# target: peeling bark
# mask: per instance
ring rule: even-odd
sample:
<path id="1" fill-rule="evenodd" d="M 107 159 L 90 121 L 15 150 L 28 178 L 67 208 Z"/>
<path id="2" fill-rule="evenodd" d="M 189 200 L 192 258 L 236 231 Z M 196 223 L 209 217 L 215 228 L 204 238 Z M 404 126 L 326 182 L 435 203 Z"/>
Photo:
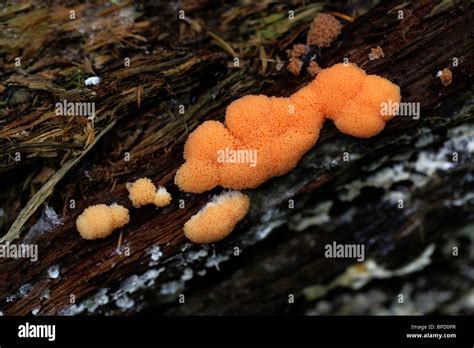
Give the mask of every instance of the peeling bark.
<path id="1" fill-rule="evenodd" d="M 227 68 L 223 53 L 205 53 L 203 48 L 159 66 L 150 58 L 146 58 L 133 70 L 125 72 L 118 65 L 105 72 L 96 97 L 102 106 L 116 104 L 117 126 L 59 184 L 50 203 L 62 209 L 63 225 L 34 237 L 25 232 L 16 243 L 29 241 L 39 244 L 39 260 L 33 264 L 26 260 L 0 260 L 0 310 L 5 314 L 28 314 L 38 307 L 41 314 L 132 314 L 138 312 L 168 314 L 214 314 L 341 313 L 340 306 L 358 294 L 344 287 L 331 288 L 323 297 L 308 297 L 306 289 L 318 284 L 324 288 L 356 262 L 352 259 L 333 259 L 324 257 L 324 246 L 331 242 L 364 244 L 367 259 L 389 270 L 400 268 L 416 259 L 430 245 L 435 246 L 429 264 L 411 275 L 373 280 L 359 292 L 363 298 L 390 291 L 390 295 L 379 300 L 381 311 L 396 313 L 393 297 L 407 285 L 422 293 L 428 291 L 415 280 L 424 279 L 441 292 L 451 286 L 450 293 L 434 308 L 422 308 L 412 301 L 413 312 L 446 313 L 471 291 L 465 274 L 472 266 L 472 251 L 466 248 L 472 244 L 474 173 L 473 155 L 474 130 L 472 78 L 474 53 L 472 43 L 474 5 L 465 4 L 440 7 L 429 1 L 383 3 L 344 27 L 342 36 L 317 59 L 320 66 L 326 67 L 348 58 L 371 74 L 378 74 L 400 84 L 403 102 L 421 102 L 421 118 L 395 117 L 377 137 L 365 140 L 350 138 L 338 132 L 332 124 L 326 123 L 317 144 L 289 174 L 271 180 L 250 193 L 252 210 L 228 239 L 210 246 L 190 245 L 183 236 L 182 226 L 218 189 L 202 195 L 184 194 L 172 185 L 174 175 L 181 162 L 182 147 L 188 133 L 205 119 L 221 119 L 228 102 L 246 94 L 288 95 L 308 82 L 311 77 L 291 78 L 284 72 L 265 78 Z M 158 210 L 152 207 L 131 210 L 131 222 L 122 230 L 121 249 L 116 251 L 120 232 L 105 240 L 85 241 L 80 239 L 74 225 L 76 217 L 90 204 L 116 202 L 129 206 L 125 182 L 147 175 L 157 184 L 169 187 L 174 200 L 171 206 Z M 35 88 L 36 78 L 16 77 L 9 81 L 29 90 L 39 90 L 59 97 L 57 88 Z M 445 88 L 435 76 L 437 71 L 451 65 L 455 56 L 460 65 L 452 67 L 453 83 Z M 184 115 L 168 116 L 175 94 L 191 102 Z M 136 103 L 136 89 L 122 97 L 123 87 L 131 88 L 138 78 L 143 87 L 140 109 Z M 385 59 L 368 61 L 370 48 L 383 47 Z M 460 246 L 459 256 L 454 258 L 449 254 L 448 241 Z M 461 303 L 455 313 L 472 313 L 472 309 Z M 133 147 L 131 162 L 124 161 L 121 154 Z M 59 276 L 52 279 L 47 270 L 59 266 Z M 76 209 L 67 209 L 68 199 L 77 198 Z M 360 314 L 371 313 L 369 306 L 360 306 Z M 14 173 L 9 167 L 5 178 L 13 181 Z M 185 294 L 186 306 L 179 303 L 179 294 Z M 329 310 L 321 307 L 322 300 L 331 302 Z M 295 304 L 288 304 L 288 295 L 295 295 Z M 366 276 L 369 272 L 362 265 L 358 272 Z M 404 202 L 403 210 L 397 207 L 400 196 Z M 350 161 L 343 161 L 343 152 L 349 153 Z M 404 11 L 404 19 L 398 20 L 398 10 Z M 453 152 L 458 152 L 458 161 L 451 160 Z M 185 209 L 178 208 L 180 200 L 185 201 Z M 288 208 L 289 200 L 294 200 L 294 209 Z"/>

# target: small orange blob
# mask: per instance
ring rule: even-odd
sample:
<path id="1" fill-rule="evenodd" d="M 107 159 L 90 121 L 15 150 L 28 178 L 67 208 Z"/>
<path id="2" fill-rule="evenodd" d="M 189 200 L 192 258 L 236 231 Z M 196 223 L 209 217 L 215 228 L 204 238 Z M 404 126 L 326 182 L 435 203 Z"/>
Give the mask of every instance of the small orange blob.
<path id="1" fill-rule="evenodd" d="M 216 121 L 206 121 L 189 135 L 184 148 L 184 157 L 186 161 L 179 169 L 175 177 L 175 182 L 182 191 L 200 193 L 218 186 L 235 189 L 255 188 L 272 177 L 282 175 L 292 170 L 307 151 L 316 143 L 325 118 L 331 119 L 339 130 L 346 134 L 363 138 L 371 137 L 382 131 L 387 121 L 394 117 L 401 99 L 399 87 L 386 79 L 376 75 L 368 75 L 354 64 L 337 64 L 329 68 L 321 70 L 312 82 L 287 98 L 269 97 L 262 95 L 248 95 L 234 101 L 226 108 L 225 125 Z"/>
<path id="2" fill-rule="evenodd" d="M 160 186 L 157 190 L 154 198 L 154 202 L 153 203 L 158 207 L 162 207 L 166 206 L 170 204 L 172 199 L 171 194 L 164 187 Z"/>
<path id="3" fill-rule="evenodd" d="M 452 82 L 452 73 L 450 69 L 446 68 L 440 72 L 438 73 L 438 77 L 439 77 L 443 86 L 449 86 Z"/>
<path id="4" fill-rule="evenodd" d="M 199 212 L 191 217 L 184 225 L 183 229 L 186 237 L 195 243 L 209 243 L 216 242 L 223 239 L 231 233 L 239 221 L 243 220 L 249 209 L 249 197 L 238 191 L 229 191 L 221 194 L 213 198 L 213 200 L 205 205 Z"/>
<path id="5" fill-rule="evenodd" d="M 113 204 L 109 206 L 105 204 L 98 204 L 86 208 L 82 214 L 76 219 L 76 227 L 82 238 L 90 240 L 101 238 L 104 238 L 112 234 L 113 230 L 125 226 L 129 221 L 129 210 L 119 204 Z"/>
<path id="6" fill-rule="evenodd" d="M 160 186 L 158 190 L 151 180 L 147 178 L 141 178 L 132 183 L 127 183 L 127 189 L 129 192 L 129 197 L 134 207 L 138 208 L 142 206 L 150 204 L 154 204 L 159 207 L 167 206 L 171 201 L 171 196 L 164 187 Z"/>

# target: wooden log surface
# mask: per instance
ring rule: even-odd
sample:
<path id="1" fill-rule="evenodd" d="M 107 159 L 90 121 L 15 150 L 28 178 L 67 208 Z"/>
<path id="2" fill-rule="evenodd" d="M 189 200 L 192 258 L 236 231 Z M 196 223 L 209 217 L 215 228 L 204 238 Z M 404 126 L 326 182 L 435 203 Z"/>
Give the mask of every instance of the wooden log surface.
<path id="1" fill-rule="evenodd" d="M 364 140 L 343 135 L 327 121 L 317 144 L 291 173 L 271 180 L 250 192 L 252 210 L 229 238 L 210 246 L 191 245 L 182 234 L 183 223 L 221 189 L 199 195 L 181 193 L 173 183 L 174 174 L 182 161 L 182 147 L 188 133 L 206 118 L 222 120 L 227 103 L 248 93 L 287 96 L 310 81 L 310 76 L 293 77 L 283 70 L 263 78 L 251 72 L 227 67 L 232 58 L 221 50 L 209 51 L 205 46 L 184 47 L 182 56 L 157 64 L 152 53 L 134 70 L 125 72 L 119 63 L 101 72 L 103 82 L 94 90 L 97 106 L 117 103 L 117 124 L 57 185 L 49 203 L 61 216 L 61 223 L 44 233 L 26 229 L 15 243 L 36 243 L 39 248 L 39 261 L 0 259 L 0 310 L 5 314 L 132 314 L 137 312 L 159 314 L 270 314 L 293 313 L 321 314 L 350 313 L 472 313 L 472 309 L 461 300 L 470 296 L 474 200 L 473 157 L 474 129 L 472 82 L 473 38 L 473 3 L 447 4 L 421 0 L 408 3 L 400 1 L 382 3 L 343 27 L 343 33 L 331 47 L 318 53 L 318 63 L 324 68 L 348 58 L 371 74 L 378 74 L 400 84 L 403 102 L 421 103 L 420 118 L 396 116 L 378 136 Z M 116 202 L 131 207 L 124 184 L 144 175 L 170 189 L 174 202 L 163 210 L 150 207 L 131 209 L 131 223 L 106 240 L 86 241 L 79 238 L 74 221 L 87 205 Z M 44 87 L 44 81 L 33 72 L 26 74 L 8 71 L 1 83 L 62 99 L 57 89 Z M 325 257 L 325 245 L 335 242 L 365 245 L 365 262 Z M 447 66 L 453 71 L 453 84 L 444 87 L 434 75 Z M 21 168 L 5 170 L 4 182 L 15 182 L 15 171 L 25 171 L 36 163 L 25 163 Z M 386 58 L 370 62 L 366 55 L 376 46 L 382 46 Z M 122 86 L 130 87 L 131 80 L 144 90 L 124 95 Z M 181 103 L 187 106 L 185 115 L 172 111 Z M 305 36 L 305 28 L 289 42 L 297 43 Z M 396 306 L 399 293 L 412 300 Z M 45 212 L 28 223 L 48 220 Z M 71 197 L 77 201 L 74 210 L 67 207 Z M 459 257 L 452 256 L 452 246 L 459 246 Z M 14 142 L 2 150 L 17 152 Z M 123 152 L 131 152 L 131 161 L 124 160 Z M 138 92 L 142 94 L 140 107 L 135 103 Z M 431 299 L 432 308 L 418 298 Z M 40 78 L 41 93 L 34 83 Z M 397 207 L 402 197 L 404 208 Z M 459 65 L 452 67 L 454 57 Z"/>

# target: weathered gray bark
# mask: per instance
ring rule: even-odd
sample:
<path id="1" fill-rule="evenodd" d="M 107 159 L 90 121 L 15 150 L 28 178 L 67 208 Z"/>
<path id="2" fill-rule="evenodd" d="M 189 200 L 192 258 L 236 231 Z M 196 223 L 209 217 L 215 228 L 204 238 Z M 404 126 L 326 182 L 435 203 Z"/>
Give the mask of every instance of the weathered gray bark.
<path id="1" fill-rule="evenodd" d="M 271 180 L 250 193 L 252 205 L 250 213 L 229 238 L 215 245 L 201 247 L 188 244 L 182 233 L 182 224 L 219 189 L 204 195 L 183 194 L 172 185 L 173 176 L 181 161 L 181 151 L 187 132 L 206 118 L 221 119 L 227 103 L 243 94 L 259 92 L 271 95 L 288 95 L 311 79 L 288 78 L 285 72 L 270 78 L 275 85 L 269 88 L 257 77 L 226 69 L 224 55 L 193 52 L 194 63 L 183 66 L 190 57 L 149 70 L 145 68 L 134 70 L 145 84 L 140 111 L 134 107 L 134 98 L 124 97 L 115 134 L 109 134 L 58 186 L 53 202 L 64 204 L 73 196 L 79 201 L 75 210 L 66 210 L 64 224 L 33 239 L 39 246 L 40 259 L 33 265 L 27 261 L 1 260 L 0 265 L 0 310 L 6 314 L 26 314 L 38 307 L 43 314 L 93 313 L 218 314 L 253 313 L 411 313 L 473 313 L 464 300 L 469 294 L 472 269 L 472 228 L 474 221 L 474 167 L 473 160 L 474 129 L 472 80 L 474 55 L 472 41 L 474 5 L 469 4 L 440 7 L 428 2 L 416 1 L 411 4 L 397 2 L 381 4 L 345 27 L 342 35 L 332 47 L 323 51 L 319 61 L 322 67 L 330 66 L 346 57 L 372 74 L 379 74 L 401 85 L 403 101 L 421 103 L 421 118 L 397 117 L 376 137 L 363 141 L 340 134 L 328 121 L 317 144 L 291 173 Z M 118 233 L 109 239 L 89 242 L 79 238 L 74 226 L 75 218 L 88 204 L 117 201 L 129 206 L 125 183 L 142 175 L 171 188 L 174 204 L 162 210 L 147 207 L 132 211 L 132 220 L 122 233 L 122 254 L 117 253 Z M 357 262 L 353 259 L 333 259 L 324 257 L 324 246 L 333 242 L 364 244 L 367 259 L 386 269 L 395 270 L 412 263 L 417 271 L 397 278 L 395 273 L 380 281 L 364 265 L 352 270 L 360 277 L 375 278 L 357 294 L 342 286 L 355 283 L 352 273 L 336 279 Z M 192 95 L 194 89 L 202 90 L 203 80 L 208 86 L 182 116 L 160 119 L 155 116 L 173 107 L 167 88 Z M 120 159 L 127 146 L 117 150 L 114 146 L 137 133 L 146 133 L 149 127 L 155 131 L 139 147 L 135 145 L 131 163 Z M 115 80 L 107 78 L 119 73 L 114 69 L 104 72 L 104 84 L 98 92 L 99 101 L 116 100 Z M 434 75 L 438 69 L 451 66 L 455 57 L 460 66 L 453 68 L 453 83 L 445 88 Z M 368 62 L 367 53 L 378 44 L 385 50 L 385 59 Z M 57 279 L 48 278 L 47 271 L 53 265 L 59 265 L 60 275 Z M 401 293 L 411 300 L 397 307 L 396 296 Z M 162 257 L 155 251 L 156 262 L 150 257 L 151 246 L 159 246 Z M 452 257 L 452 246 L 459 246 L 459 256 Z M 179 199 L 186 201 L 185 210 L 178 207 Z M 138 78 L 131 73 L 118 81 Z M 178 295 L 184 293 L 186 303 L 181 305 Z M 397 207 L 399 197 L 405 202 L 402 210 Z M 404 11 L 404 20 L 397 19 L 398 10 Z M 295 295 L 295 304 L 288 304 L 289 295 Z M 30 292 L 25 297 L 19 293 L 22 287 Z M 429 295 L 431 306 L 420 300 Z M 71 306 L 70 295 L 76 298 L 76 306 Z M 345 152 L 349 154 L 350 161 L 342 160 Z M 208 77 L 218 69 L 219 76 Z M 173 71 L 177 64 L 183 70 Z M 145 79 L 151 73 L 154 81 Z M 14 294 L 14 301 L 5 301 Z"/>

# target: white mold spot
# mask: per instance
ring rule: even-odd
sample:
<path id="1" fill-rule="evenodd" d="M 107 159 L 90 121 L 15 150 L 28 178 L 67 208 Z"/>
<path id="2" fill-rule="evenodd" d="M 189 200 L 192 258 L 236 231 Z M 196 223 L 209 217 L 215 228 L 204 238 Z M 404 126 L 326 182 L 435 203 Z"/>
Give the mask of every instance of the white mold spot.
<path id="1" fill-rule="evenodd" d="M 22 297 L 26 296 L 30 293 L 33 288 L 33 286 L 32 285 L 27 283 L 27 284 L 22 285 L 19 289 L 19 293 Z"/>
<path id="2" fill-rule="evenodd" d="M 46 206 L 40 218 L 30 229 L 25 237 L 25 240 L 31 240 L 35 238 L 41 234 L 48 232 L 59 226 L 64 224 L 57 213 L 56 213 L 52 207 Z"/>
<path id="3" fill-rule="evenodd" d="M 215 252 L 206 260 L 206 262 L 205 266 L 208 268 L 214 267 L 219 271 L 220 271 L 219 264 L 228 260 L 229 260 L 229 256 L 225 255 L 216 255 Z"/>
<path id="4" fill-rule="evenodd" d="M 185 255 L 185 258 L 187 262 L 193 262 L 206 257 L 208 256 L 208 246 L 206 246 L 201 249 L 197 251 L 191 250 L 187 251 Z"/>
<path id="5" fill-rule="evenodd" d="M 329 291 L 335 288 L 344 287 L 350 288 L 357 290 L 364 286 L 374 279 L 385 279 L 394 277 L 398 277 L 417 272 L 421 270 L 431 263 L 431 256 L 435 249 L 435 244 L 430 244 L 419 256 L 412 261 L 398 269 L 392 270 L 388 270 L 381 266 L 371 259 L 362 264 L 358 264 L 348 267 L 345 272 L 340 275 L 327 285 L 317 284 L 303 289 L 304 296 L 309 300 L 315 300 L 325 296 Z"/>
<path id="6" fill-rule="evenodd" d="M 367 186 L 383 188 L 387 190 L 393 183 L 401 181 L 410 179 L 412 175 L 406 170 L 402 164 L 396 164 L 395 166 L 389 167 L 384 168 L 378 171 L 364 180 L 356 180 L 347 185 L 344 186 L 345 190 L 346 191 L 340 194 L 340 199 L 344 201 L 351 201 L 360 194 L 362 188 Z"/>
<path id="7" fill-rule="evenodd" d="M 194 274 L 192 269 L 188 267 L 186 267 L 183 272 L 181 276 L 181 280 L 183 281 L 187 281 L 191 279 L 192 279 Z"/>
<path id="8" fill-rule="evenodd" d="M 7 303 L 14 302 L 16 299 L 16 295 L 12 294 L 14 295 L 7 295 L 6 300 Z"/>
<path id="9" fill-rule="evenodd" d="M 430 177 L 436 170 L 447 170 L 453 167 L 453 162 L 443 159 L 441 155 L 430 154 L 426 152 L 421 152 L 418 156 L 417 160 L 415 164 L 415 170 L 418 172 L 424 173 Z"/>
<path id="10" fill-rule="evenodd" d="M 52 265 L 48 270 L 48 277 L 52 279 L 57 279 L 59 277 L 60 271 L 59 266 L 57 265 Z"/>
<path id="11" fill-rule="evenodd" d="M 107 304 L 109 302 L 109 298 L 107 294 L 108 293 L 108 289 L 106 288 L 102 288 L 99 292 L 94 295 L 91 299 L 85 301 L 84 304 L 87 309 L 89 313 L 93 313 L 99 306 Z"/>
<path id="12" fill-rule="evenodd" d="M 272 221 L 262 226 L 258 227 L 255 233 L 256 241 L 259 241 L 265 239 L 272 231 L 285 223 L 285 221 L 280 219 L 274 221 Z"/>
<path id="13" fill-rule="evenodd" d="M 151 261 L 150 261 L 149 265 L 154 265 L 158 264 L 160 259 L 162 258 L 163 254 L 161 250 L 159 245 L 153 245 L 148 249 L 148 253 L 150 256 Z"/>
<path id="14" fill-rule="evenodd" d="M 313 209 L 311 211 L 305 212 L 302 214 L 298 214 L 294 217 L 292 217 L 290 224 L 290 229 L 296 231 L 302 231 L 311 226 L 316 225 L 321 225 L 330 221 L 330 216 L 328 215 L 333 204 L 331 201 L 326 201 L 319 204 Z M 308 214 L 310 216 L 304 216 Z"/>
<path id="15" fill-rule="evenodd" d="M 85 80 L 85 85 L 88 86 L 93 85 L 97 85 L 99 84 L 101 79 L 97 76 L 92 76 L 94 77 L 90 77 Z"/>
<path id="16" fill-rule="evenodd" d="M 407 201 L 409 197 L 405 192 L 397 191 L 389 191 L 383 198 L 384 201 L 387 201 L 391 203 L 392 204 L 397 204 L 400 200 L 405 201 Z"/>
<path id="17" fill-rule="evenodd" d="M 115 303 L 116 303 L 117 307 L 122 308 L 120 309 L 126 310 L 131 308 L 135 305 L 135 301 L 132 299 L 131 299 L 126 295 L 125 295 L 118 299 L 117 299 Z"/>
<path id="18" fill-rule="evenodd" d="M 160 294 L 163 295 L 167 296 L 176 294 L 179 291 L 183 288 L 183 282 L 179 281 L 172 281 L 162 285 L 160 289 Z"/>

